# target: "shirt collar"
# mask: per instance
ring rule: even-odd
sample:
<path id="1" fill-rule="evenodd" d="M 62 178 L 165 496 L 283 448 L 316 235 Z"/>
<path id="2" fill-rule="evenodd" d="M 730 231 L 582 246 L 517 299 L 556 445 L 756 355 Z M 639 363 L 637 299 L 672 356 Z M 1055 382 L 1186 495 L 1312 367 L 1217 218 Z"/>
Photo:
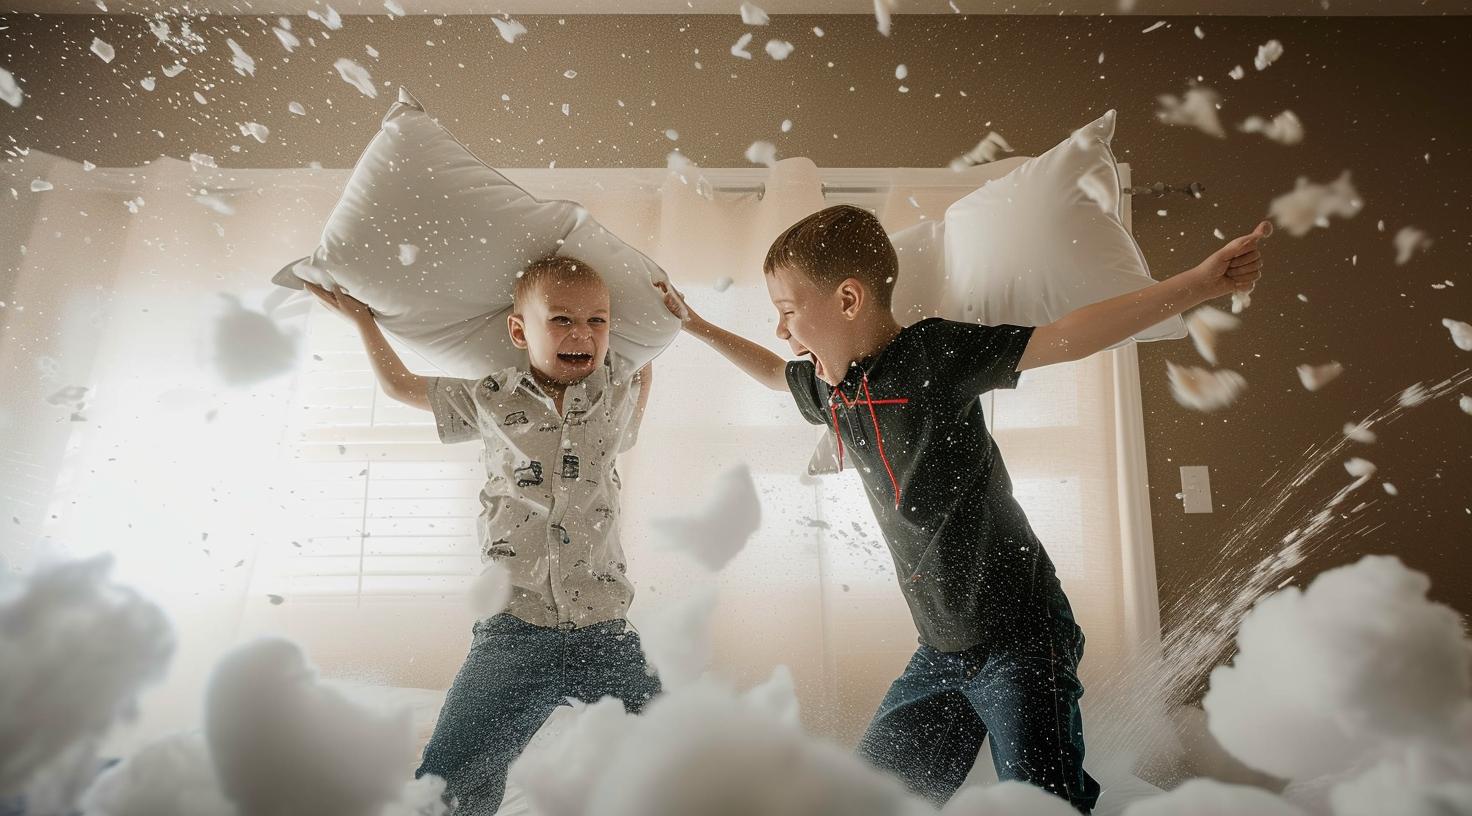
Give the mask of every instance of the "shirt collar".
<path id="1" fill-rule="evenodd" d="M 611 381 L 610 362 L 606 357 L 604 364 L 582 380 L 566 387 L 564 391 L 563 410 L 586 410 L 588 406 L 601 397 L 607 385 Z M 542 388 L 529 368 L 517 370 L 517 376 L 513 390 L 520 390 L 536 399 L 551 403 L 551 398 Z"/>

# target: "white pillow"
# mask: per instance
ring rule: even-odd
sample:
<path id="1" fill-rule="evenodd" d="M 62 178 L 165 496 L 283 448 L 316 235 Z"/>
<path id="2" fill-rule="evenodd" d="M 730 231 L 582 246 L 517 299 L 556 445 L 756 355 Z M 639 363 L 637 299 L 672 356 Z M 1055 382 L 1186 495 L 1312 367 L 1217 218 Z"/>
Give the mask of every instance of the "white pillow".
<path id="1" fill-rule="evenodd" d="M 1142 254 L 1123 222 L 1123 191 L 1111 146 L 1116 114 L 1111 110 L 1038 158 L 1007 160 L 1009 172 L 986 183 L 948 208 L 943 222 L 927 221 L 892 234 L 900 269 L 891 307 L 898 322 L 907 326 L 932 315 L 965 322 L 1038 326 L 1052 321 L 1077 308 L 1154 284 Z M 807 467 L 810 476 L 838 472 L 838 461 L 830 428 L 823 433 Z M 1183 319 L 1177 315 L 1134 335 L 1134 340 L 1178 339 L 1187 335 Z"/>
<path id="2" fill-rule="evenodd" d="M 355 167 L 312 255 L 289 264 L 272 281 L 299 290 L 303 279 L 326 287 L 335 283 L 373 308 L 382 327 L 450 375 L 472 379 L 512 365 L 526 366 L 526 353 L 511 344 L 506 327 L 516 276 L 535 258 L 555 253 L 584 259 L 602 274 L 611 296 L 610 349 L 638 366 L 652 359 L 677 337 L 680 323 L 665 308 L 653 283 L 669 279 L 655 263 L 602 228 L 580 205 L 569 201 L 539 201 L 481 161 L 434 120 L 408 92 L 403 90 Z"/>
<path id="3" fill-rule="evenodd" d="M 1122 190 L 1110 142 L 1114 134 L 1115 112 L 1111 110 L 1045 153 L 1027 161 L 1004 177 L 990 182 L 953 204 L 945 215 L 945 263 L 947 282 L 943 316 L 969 322 L 1034 326 L 1049 323 L 1078 308 L 1154 284 L 1143 255 L 1122 221 Z M 1182 317 L 1174 316 L 1136 334 L 1134 340 L 1178 339 L 1187 335 Z"/>

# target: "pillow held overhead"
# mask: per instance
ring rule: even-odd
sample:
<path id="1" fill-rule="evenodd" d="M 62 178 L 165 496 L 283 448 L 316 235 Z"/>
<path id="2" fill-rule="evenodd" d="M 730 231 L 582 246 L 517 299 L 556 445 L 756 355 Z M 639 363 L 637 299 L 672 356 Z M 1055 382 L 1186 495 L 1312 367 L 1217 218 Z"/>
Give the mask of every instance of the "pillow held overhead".
<path id="1" fill-rule="evenodd" d="M 970 322 L 1035 326 L 1047 324 L 1078 308 L 1154 284 L 1142 252 L 1122 222 L 1122 188 L 1111 146 L 1116 115 L 1112 109 L 1040 156 L 1028 160 L 1002 178 L 991 181 L 952 205 L 946 212 L 944 236 L 947 283 L 943 317 Z M 1186 335 L 1183 318 L 1175 315 L 1134 335 L 1134 340 L 1180 339 Z"/>
<path id="2" fill-rule="evenodd" d="M 943 221 L 924 222 L 891 235 L 900 266 L 891 308 L 898 322 L 905 326 L 931 316 L 973 323 L 1038 326 L 1049 323 L 1078 308 L 1154 284 L 1145 260 L 1123 220 L 1123 190 L 1116 161 L 1110 148 L 1116 116 L 1112 109 L 1044 154 L 1033 158 L 1014 157 L 995 163 L 1000 174 L 949 207 Z M 837 472 L 836 450 L 830 429 L 824 431 L 807 467 L 810 476 Z M 1137 333 L 1131 340 L 1148 341 L 1185 337 L 1184 320 L 1177 315 Z"/>
<path id="3" fill-rule="evenodd" d="M 601 274 L 611 298 L 610 350 L 640 366 L 655 357 L 677 337 L 680 323 L 666 310 L 654 283 L 668 281 L 667 275 L 652 261 L 601 227 L 582 206 L 570 201 L 540 201 L 485 164 L 426 113 L 418 101 L 403 89 L 358 161 L 313 253 L 286 266 L 272 278 L 279 285 L 301 290 L 303 281 L 343 288 L 375 310 L 380 326 L 452 376 L 473 378 L 514 365 L 526 366 L 526 353 L 511 343 L 506 328 L 516 277 L 532 260 L 555 253 L 583 259 Z"/>

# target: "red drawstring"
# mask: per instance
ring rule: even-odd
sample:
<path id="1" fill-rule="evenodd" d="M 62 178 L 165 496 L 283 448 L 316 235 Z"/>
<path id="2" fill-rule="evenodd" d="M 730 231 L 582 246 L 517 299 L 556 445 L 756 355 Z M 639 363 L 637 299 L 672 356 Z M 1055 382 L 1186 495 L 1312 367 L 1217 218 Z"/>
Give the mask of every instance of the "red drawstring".
<path id="1" fill-rule="evenodd" d="M 844 450 L 841 433 L 839 427 L 837 409 L 831 395 L 830 397 L 830 410 L 833 423 L 833 428 L 837 445 L 838 470 L 841 472 L 843 468 L 843 454 Z M 840 393 L 835 389 L 835 394 Z"/>
<path id="2" fill-rule="evenodd" d="M 880 456 L 893 487 L 894 492 L 896 509 L 900 508 L 900 490 L 895 476 L 884 452 L 882 441 L 882 436 L 877 419 L 877 415 L 873 406 L 873 401 L 870 395 L 866 373 L 861 381 L 866 401 L 867 401 L 876 436 L 876 443 Z"/>
<path id="3" fill-rule="evenodd" d="M 893 488 L 896 510 L 900 505 L 900 490 L 895 476 L 883 448 L 882 435 L 877 419 L 877 414 L 873 406 L 877 404 L 907 404 L 908 398 L 889 399 L 876 401 L 871 398 L 866 373 L 861 381 L 864 398 L 862 402 L 868 406 L 875 433 L 877 449 Z M 843 445 L 838 422 L 837 408 L 831 394 L 830 399 L 830 409 L 837 446 L 839 472 L 843 470 Z M 835 387 L 833 393 L 844 402 L 846 408 L 851 408 L 861 403 L 858 399 L 850 401 L 843 394 L 840 388 Z"/>

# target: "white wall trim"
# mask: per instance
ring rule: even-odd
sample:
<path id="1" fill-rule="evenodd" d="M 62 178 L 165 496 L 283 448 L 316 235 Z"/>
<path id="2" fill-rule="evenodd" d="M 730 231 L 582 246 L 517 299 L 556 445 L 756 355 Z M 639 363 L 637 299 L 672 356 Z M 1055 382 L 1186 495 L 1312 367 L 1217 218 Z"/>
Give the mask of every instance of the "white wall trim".
<path id="1" fill-rule="evenodd" d="M 1142 397 L 1136 344 L 1130 343 L 1111 351 L 1115 410 L 1115 437 L 1125 630 L 1127 645 L 1142 652 L 1158 652 L 1160 641 L 1160 614 L 1149 491 Z M 1132 197 L 1126 196 L 1122 212 L 1126 228 L 1132 233 Z M 1131 169 L 1127 162 L 1118 165 L 1122 188 L 1130 185 Z"/>

